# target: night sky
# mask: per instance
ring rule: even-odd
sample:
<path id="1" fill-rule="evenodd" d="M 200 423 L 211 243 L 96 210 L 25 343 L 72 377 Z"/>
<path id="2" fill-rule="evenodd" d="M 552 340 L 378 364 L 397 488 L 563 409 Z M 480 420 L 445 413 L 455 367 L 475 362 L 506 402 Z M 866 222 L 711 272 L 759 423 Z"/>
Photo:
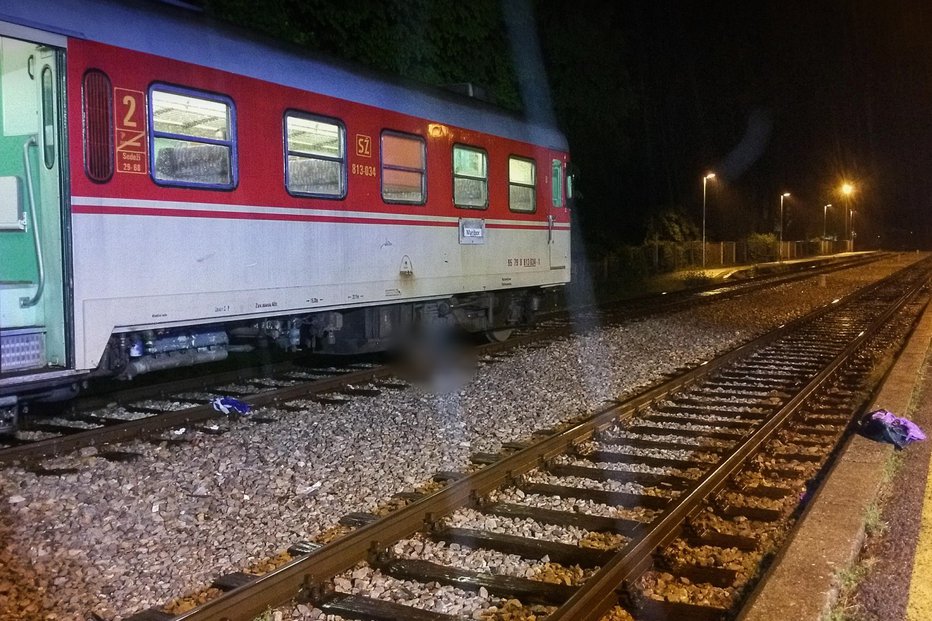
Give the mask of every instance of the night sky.
<path id="1" fill-rule="evenodd" d="M 632 136 L 630 170 L 622 179 L 624 195 L 646 205 L 681 204 L 687 211 L 701 209 L 701 175 L 714 169 L 725 182 L 709 188 L 709 225 L 718 237 L 733 237 L 751 228 L 764 233 L 776 226 L 780 193 L 792 192 L 786 203 L 787 237 L 798 239 L 821 234 L 824 204 L 843 205 L 837 189 L 847 177 L 858 188 L 851 200 L 859 243 L 888 246 L 928 244 L 932 238 L 932 89 L 932 3 L 916 1 L 872 2 L 863 0 L 791 1 L 773 2 L 626 2 L 613 16 L 621 31 L 633 89 L 650 104 L 637 106 Z M 841 211 L 829 212 L 828 233 L 841 230 Z"/>

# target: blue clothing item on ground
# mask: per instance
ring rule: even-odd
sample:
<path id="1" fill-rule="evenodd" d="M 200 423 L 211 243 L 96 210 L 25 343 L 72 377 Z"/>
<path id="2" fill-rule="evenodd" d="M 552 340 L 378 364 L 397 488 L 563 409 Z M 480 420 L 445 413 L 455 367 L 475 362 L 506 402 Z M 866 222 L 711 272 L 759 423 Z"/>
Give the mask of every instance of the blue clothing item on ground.
<path id="1" fill-rule="evenodd" d="M 214 399 L 211 403 L 214 409 L 226 415 L 230 415 L 232 411 L 241 415 L 249 413 L 251 408 L 247 403 L 231 397 L 219 397 Z"/>
<path id="2" fill-rule="evenodd" d="M 916 424 L 905 418 L 899 417 L 888 411 L 882 409 L 865 414 L 860 423 L 860 432 L 867 438 L 882 442 L 887 442 L 895 445 L 897 449 L 901 449 L 912 442 L 925 440 L 926 436 Z"/>

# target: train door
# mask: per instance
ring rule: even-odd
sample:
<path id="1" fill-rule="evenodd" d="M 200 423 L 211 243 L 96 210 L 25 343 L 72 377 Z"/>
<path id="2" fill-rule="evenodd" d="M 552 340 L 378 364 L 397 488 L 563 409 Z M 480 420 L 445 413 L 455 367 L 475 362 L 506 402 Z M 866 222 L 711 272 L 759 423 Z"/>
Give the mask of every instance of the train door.
<path id="1" fill-rule="evenodd" d="M 570 239 L 568 230 L 557 228 L 557 223 L 565 220 L 567 207 L 565 187 L 565 165 L 560 159 L 553 159 L 551 163 L 551 187 L 552 195 L 549 204 L 549 212 L 548 216 L 549 232 L 548 238 L 549 242 L 550 269 L 562 269 L 566 267 L 568 261 Z"/>
<path id="2" fill-rule="evenodd" d="M 69 351 L 65 320 L 66 288 L 64 255 L 63 162 L 63 83 L 60 78 L 64 63 L 64 50 L 60 47 L 3 35 L 12 28 L 0 24 L 0 377 L 16 374 L 61 370 L 69 366 Z"/>

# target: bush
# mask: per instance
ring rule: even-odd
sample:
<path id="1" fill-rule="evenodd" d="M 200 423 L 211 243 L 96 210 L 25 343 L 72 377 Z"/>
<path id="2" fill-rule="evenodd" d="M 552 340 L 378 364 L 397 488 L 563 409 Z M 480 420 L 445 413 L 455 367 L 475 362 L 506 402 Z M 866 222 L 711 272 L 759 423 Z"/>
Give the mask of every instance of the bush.
<path id="1" fill-rule="evenodd" d="M 776 248 L 778 241 L 775 235 L 771 234 L 752 234 L 747 237 L 747 261 L 751 263 L 770 261 L 776 260 L 777 256 Z"/>

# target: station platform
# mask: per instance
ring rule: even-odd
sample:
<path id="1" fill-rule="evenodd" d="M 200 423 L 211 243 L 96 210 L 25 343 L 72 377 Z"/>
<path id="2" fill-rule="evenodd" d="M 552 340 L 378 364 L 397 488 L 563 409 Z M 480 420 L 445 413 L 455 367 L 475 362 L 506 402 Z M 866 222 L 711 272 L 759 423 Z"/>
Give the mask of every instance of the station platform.
<path id="1" fill-rule="evenodd" d="M 865 257 L 879 253 L 876 251 L 853 251 L 827 255 L 819 255 L 775 261 L 732 266 L 698 268 L 698 271 L 716 280 L 733 280 L 745 278 L 751 275 L 771 274 L 791 270 L 797 270 L 812 266 L 818 266 L 845 261 L 857 257 Z"/>
<path id="2" fill-rule="evenodd" d="M 929 470 L 932 436 L 932 304 L 925 311 L 898 361 L 891 369 L 868 411 L 882 408 L 916 422 L 931 439 L 911 444 L 901 451 L 895 451 L 892 445 L 875 442 L 860 436 L 852 436 L 790 538 L 790 542 L 772 566 L 766 578 L 753 594 L 738 621 L 771 621 L 788 618 L 797 621 L 895 621 L 932 621 L 932 483 Z"/>

